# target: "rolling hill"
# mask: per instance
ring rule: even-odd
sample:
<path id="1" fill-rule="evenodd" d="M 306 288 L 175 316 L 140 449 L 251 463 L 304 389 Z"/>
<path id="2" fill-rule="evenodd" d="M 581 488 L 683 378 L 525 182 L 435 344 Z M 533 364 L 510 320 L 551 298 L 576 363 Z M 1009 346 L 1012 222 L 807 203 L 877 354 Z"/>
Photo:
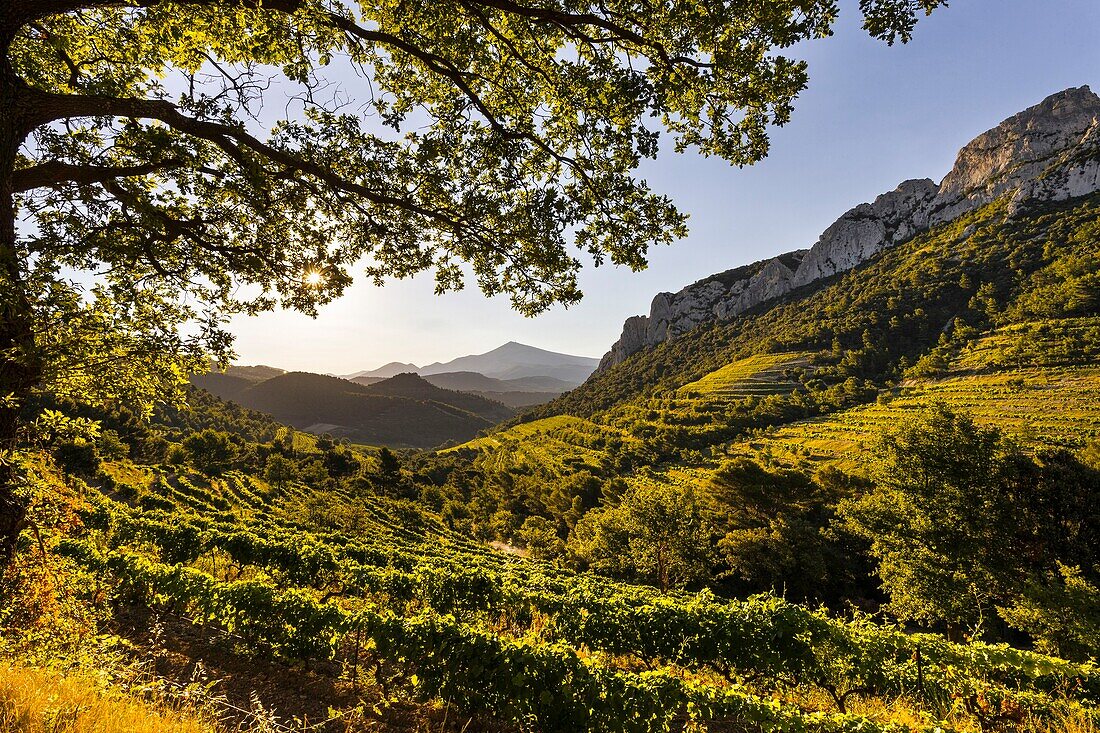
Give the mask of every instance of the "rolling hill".
<path id="1" fill-rule="evenodd" d="M 487 411 L 493 421 L 499 421 L 511 416 L 512 411 L 545 403 L 582 383 L 598 365 L 598 360 L 557 353 L 511 342 L 485 354 L 461 357 L 445 364 L 436 363 L 422 368 L 410 363 L 392 362 L 373 370 L 357 372 L 342 378 L 361 386 L 371 386 L 401 375 L 421 375 L 430 384 L 447 391 L 467 393 L 481 400 L 469 403 L 477 414 Z M 192 376 L 191 383 L 223 399 L 240 402 L 241 394 L 253 385 L 284 374 L 283 370 L 265 366 L 234 366 L 222 371 L 215 370 Z M 454 405 L 465 404 L 462 398 L 449 394 L 429 392 L 428 385 L 408 382 L 413 394 L 404 396 Z M 507 406 L 506 410 L 484 407 L 485 400 Z M 395 385 L 381 386 L 376 394 L 388 394 L 390 390 L 398 389 Z"/>
<path id="2" fill-rule="evenodd" d="M 513 415 L 512 410 L 505 405 L 474 395 L 438 388 L 415 375 L 405 374 L 367 386 L 339 378 L 302 372 L 290 372 L 261 381 L 248 383 L 216 374 L 199 376 L 195 383 L 206 389 L 208 384 L 217 389 L 228 383 L 237 389 L 219 395 L 244 407 L 271 415 L 280 421 L 307 432 L 332 435 L 361 443 L 405 447 L 428 448 L 448 442 L 465 440 Z"/>
<path id="3" fill-rule="evenodd" d="M 445 389 L 466 392 L 491 400 L 503 403 L 511 408 L 516 409 L 542 404 L 574 388 L 578 384 L 546 376 L 532 376 L 513 379 L 497 379 L 474 372 L 448 372 L 424 376 L 425 381 Z"/>
<path id="4" fill-rule="evenodd" d="M 513 416 L 514 412 L 502 404 L 465 392 L 441 388 L 416 374 L 404 373 L 389 379 L 366 386 L 367 393 L 409 399 L 421 402 L 433 402 L 453 406 L 493 422 L 501 422 Z"/>
<path id="5" fill-rule="evenodd" d="M 223 371 L 214 368 L 203 374 L 192 375 L 190 381 L 192 385 L 199 387 L 222 399 L 231 400 L 238 394 L 250 386 L 268 379 L 285 374 L 285 370 L 262 365 L 251 366 L 241 365 L 231 365 Z"/>
<path id="6" fill-rule="evenodd" d="M 468 372 L 447 372 L 423 375 L 425 380 L 441 388 L 460 391 L 475 392 L 523 392 L 561 394 L 578 385 L 572 382 L 545 376 L 533 376 L 511 379 L 497 379 L 480 373 Z"/>
<path id="7" fill-rule="evenodd" d="M 204 374 L 193 375 L 190 379 L 191 384 L 204 390 L 224 400 L 235 400 L 238 395 L 253 385 L 264 380 L 255 380 L 233 375 L 227 372 L 210 371 Z"/>
<path id="8" fill-rule="evenodd" d="M 511 408 L 518 409 L 542 404 L 548 402 L 577 385 L 550 377 L 530 377 L 508 380 L 497 379 L 473 372 L 456 372 L 429 375 L 422 378 L 428 383 L 447 390 L 463 392 L 506 405 Z M 366 386 L 377 384 L 387 378 L 375 376 L 354 376 L 348 380 Z"/>

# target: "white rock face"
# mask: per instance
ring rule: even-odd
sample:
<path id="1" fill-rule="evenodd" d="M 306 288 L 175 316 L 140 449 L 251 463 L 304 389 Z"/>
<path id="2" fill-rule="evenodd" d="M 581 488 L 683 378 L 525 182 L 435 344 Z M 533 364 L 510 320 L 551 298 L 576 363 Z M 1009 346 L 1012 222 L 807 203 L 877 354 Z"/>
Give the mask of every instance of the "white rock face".
<path id="1" fill-rule="evenodd" d="M 827 229 L 810 250 L 800 250 L 699 281 L 675 293 L 659 293 L 653 300 L 649 315 L 627 318 L 621 337 L 601 361 L 597 374 L 619 363 L 632 354 L 678 336 L 703 323 L 728 319 L 802 286 L 854 268 L 885 249 L 1009 194 L 1011 214 L 1036 201 L 1060 201 L 1100 191 L 1100 98 L 1085 86 L 1060 91 L 976 138 L 961 150 L 953 168 L 939 185 L 928 179 L 906 180 L 895 189 L 848 211 Z"/>
<path id="2" fill-rule="evenodd" d="M 704 322 L 730 318 L 790 290 L 790 281 L 806 250 L 800 250 L 737 270 L 719 274 L 693 284 L 676 293 L 659 293 L 652 300 L 649 316 L 634 316 L 626 320 L 621 337 L 603 358 L 596 372 L 610 368 L 634 353 L 680 335 Z"/>
<path id="3" fill-rule="evenodd" d="M 801 263 L 792 283 L 792 287 L 798 287 L 852 268 L 865 261 L 886 247 L 909 238 L 928 226 L 928 214 L 939 187 L 930 179 L 904 181 L 894 191 L 878 196 L 873 203 L 859 205 L 846 213 L 826 230 Z"/>
<path id="4" fill-rule="evenodd" d="M 1100 139 L 1100 98 L 1086 86 L 1062 91 L 1017 114 L 976 138 L 960 151 L 953 169 L 943 180 L 933 206 L 930 224 L 946 222 L 1014 190 L 1029 198 L 1040 196 L 1045 200 L 1058 200 L 1091 192 L 1096 189 L 1081 185 L 1081 179 L 1077 179 L 1078 188 L 1071 189 L 1057 183 L 1043 184 L 1040 180 L 1072 159 L 1096 149 Z"/>
<path id="5" fill-rule="evenodd" d="M 1071 164 L 1056 170 L 1044 177 L 1028 183 L 1017 191 L 1012 200 L 1012 208 L 1014 212 L 1030 201 L 1044 200 L 1049 201 L 1060 201 L 1090 194 L 1100 189 L 1100 149 L 1096 149 L 1096 156 L 1091 159 Z"/>

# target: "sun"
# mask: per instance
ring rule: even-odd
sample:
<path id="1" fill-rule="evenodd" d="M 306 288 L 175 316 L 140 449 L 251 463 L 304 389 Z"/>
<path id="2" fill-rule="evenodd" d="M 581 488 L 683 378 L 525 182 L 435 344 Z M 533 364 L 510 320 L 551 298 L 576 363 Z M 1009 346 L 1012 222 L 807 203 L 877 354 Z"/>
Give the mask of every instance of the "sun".
<path id="1" fill-rule="evenodd" d="M 302 280 L 304 284 L 309 287 L 318 287 L 324 283 L 324 275 L 319 270 L 307 270 L 303 275 Z"/>

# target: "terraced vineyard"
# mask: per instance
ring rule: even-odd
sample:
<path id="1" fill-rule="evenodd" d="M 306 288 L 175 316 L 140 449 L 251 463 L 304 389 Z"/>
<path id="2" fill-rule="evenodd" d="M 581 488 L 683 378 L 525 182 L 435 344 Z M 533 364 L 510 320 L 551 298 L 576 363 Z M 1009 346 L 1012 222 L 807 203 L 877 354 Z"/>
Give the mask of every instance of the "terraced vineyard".
<path id="1" fill-rule="evenodd" d="M 458 453 L 469 455 L 480 466 L 493 471 L 517 470 L 553 476 L 587 468 L 600 471 L 606 462 L 608 444 L 612 442 L 632 442 L 631 438 L 612 428 L 587 420 L 570 416 L 557 416 L 517 425 L 503 431 L 442 451 L 444 455 Z"/>
<path id="2" fill-rule="evenodd" d="M 679 388 L 677 394 L 687 397 L 718 399 L 735 399 L 747 397 L 789 393 L 802 387 L 799 381 L 790 378 L 793 370 L 810 368 L 809 354 L 796 352 L 792 353 L 758 354 L 731 363 Z"/>
<path id="3" fill-rule="evenodd" d="M 909 380 L 882 394 L 878 402 L 819 418 L 770 429 L 764 437 L 730 447 L 733 454 L 764 454 L 791 462 L 832 462 L 854 469 L 872 441 L 921 407 L 937 401 L 973 416 L 981 424 L 998 427 L 1027 445 L 1077 449 L 1100 436 L 1100 366 L 1084 366 L 1095 358 L 1097 319 L 1068 319 L 1016 325 L 976 339 L 952 359 L 942 378 Z M 1078 366 L 1043 366 L 1043 362 L 1076 362 Z"/>
<path id="4" fill-rule="evenodd" d="M 938 401 L 973 415 L 979 423 L 998 427 L 1028 445 L 1060 446 L 1075 449 L 1100 436 L 1100 367 L 1086 365 L 1095 360 L 1100 364 L 1100 318 L 1073 318 L 1012 325 L 977 338 L 951 357 L 942 377 L 931 379 L 910 379 L 880 394 L 878 402 L 811 419 L 768 428 L 760 436 L 724 444 L 716 455 L 763 456 L 790 464 L 832 463 L 855 470 L 873 440 L 922 407 Z M 667 395 L 623 404 L 590 420 L 562 415 L 520 425 L 450 450 L 478 450 L 480 465 L 490 470 L 538 469 L 556 477 L 582 466 L 599 470 L 606 462 L 606 446 L 613 441 L 640 444 L 647 434 L 676 424 L 694 429 L 704 442 L 724 431 L 720 416 L 739 401 L 797 392 L 802 384 L 791 377 L 795 371 L 812 371 L 809 355 L 805 351 L 755 355 L 729 364 Z"/>
<path id="5" fill-rule="evenodd" d="M 1086 364 L 1100 360 L 1100 319 L 1091 317 L 1039 321 L 1017 324 L 999 329 L 974 341 L 952 360 L 949 372 L 958 374 L 1033 366 L 1057 366 Z"/>

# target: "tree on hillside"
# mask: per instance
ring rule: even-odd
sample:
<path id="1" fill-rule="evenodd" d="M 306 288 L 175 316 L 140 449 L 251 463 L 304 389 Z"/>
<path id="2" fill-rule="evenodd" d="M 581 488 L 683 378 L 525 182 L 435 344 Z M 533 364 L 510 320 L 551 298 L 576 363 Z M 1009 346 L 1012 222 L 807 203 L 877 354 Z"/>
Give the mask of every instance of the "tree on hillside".
<path id="1" fill-rule="evenodd" d="M 580 298 L 571 243 L 594 259 L 641 268 L 648 247 L 683 235 L 685 217 L 633 174 L 642 158 L 656 155 L 661 126 L 679 149 L 692 147 L 743 166 L 767 154 L 767 125 L 785 123 L 806 80 L 805 65 L 774 53 L 804 39 L 827 35 L 837 13 L 837 0 L 590 2 L 583 0 L 464 0 L 361 3 L 321 0 L 6 0 L 0 9 L 0 321 L 0 452 L 16 448 L 28 397 L 43 388 L 89 401 L 150 403 L 177 388 L 212 355 L 226 357 L 231 342 L 221 327 L 225 315 L 284 306 L 310 313 L 348 286 L 352 264 L 366 258 L 368 275 L 378 281 L 434 269 L 438 291 L 458 288 L 469 275 L 486 294 L 507 293 L 516 309 L 529 314 Z M 867 30 L 886 41 L 907 40 L 920 11 L 930 12 L 944 0 L 860 0 Z M 0 563 L 9 559 L 25 516 L 11 460 L 0 461 Z M 355 88 L 342 88 L 328 70 L 339 65 L 358 77 Z M 74 271 L 96 284 L 87 291 L 68 279 Z"/>
<path id="2" fill-rule="evenodd" d="M 596 570 L 614 575 L 653 582 L 663 591 L 687 585 L 706 577 L 711 567 L 712 527 L 705 516 L 703 504 L 694 491 L 656 483 L 636 485 L 630 488 L 618 505 L 590 511 L 576 524 L 569 547 L 576 557 Z"/>
<path id="3" fill-rule="evenodd" d="M 281 488 L 285 487 L 287 483 L 295 479 L 298 475 L 297 468 L 294 462 L 279 454 L 272 454 L 267 459 L 265 464 L 264 477 L 267 482 L 276 488 Z"/>
<path id="4" fill-rule="evenodd" d="M 409 478 L 403 473 L 400 458 L 389 448 L 383 446 L 379 451 L 376 464 L 373 471 L 364 478 L 377 493 L 390 497 L 412 499 L 418 494 L 416 488 Z"/>
<path id="5" fill-rule="evenodd" d="M 1013 549 L 1017 544 L 1017 503 L 1013 500 L 1020 454 L 996 429 L 984 428 L 940 403 L 928 408 L 881 439 L 875 450 L 877 461 L 873 468 L 875 489 L 859 499 L 842 504 L 840 511 L 849 530 L 869 541 L 871 554 L 878 563 L 878 574 L 889 597 L 891 610 L 903 619 L 948 624 L 951 629 L 974 628 L 993 615 L 993 604 L 1004 597 L 1016 571 Z"/>
<path id="6" fill-rule="evenodd" d="M 400 461 L 396 455 L 387 447 L 383 446 L 378 452 L 377 473 L 382 480 L 394 482 L 400 479 L 401 465 Z"/>
<path id="7" fill-rule="evenodd" d="M 1100 657 L 1100 583 L 1089 579 L 1079 568 L 1059 564 L 1056 572 L 1034 577 L 1010 606 L 997 609 L 1002 617 L 1012 626 L 1027 632 L 1032 638 L 1040 651 L 1069 659 L 1084 661 Z M 1092 574 L 1094 579 L 1100 569 L 1095 568 Z"/>
<path id="8" fill-rule="evenodd" d="M 189 435 L 182 441 L 182 447 L 191 464 L 207 475 L 211 476 L 218 475 L 228 469 L 240 451 L 236 438 L 223 431 L 217 431 L 210 429 L 206 429 L 200 432 Z"/>
<path id="9" fill-rule="evenodd" d="M 928 408 L 879 441 L 874 469 L 875 488 L 854 501 L 842 502 L 840 511 L 845 527 L 868 542 L 892 611 L 902 618 L 977 630 L 996 613 L 1008 624 L 1030 633 L 1044 648 L 1084 656 L 1094 652 L 1100 600 L 1096 590 L 1100 577 L 1100 471 L 1065 450 L 1044 450 L 1027 455 L 994 428 L 979 427 L 972 419 L 941 404 Z"/>
<path id="10" fill-rule="evenodd" d="M 747 458 L 737 458 L 723 464 L 712 475 L 704 490 L 720 537 L 716 549 L 721 562 L 729 568 L 722 576 L 737 594 L 774 590 L 790 600 L 836 602 L 858 595 L 856 579 L 867 572 L 839 538 L 826 531 L 839 500 L 861 488 L 859 480 L 830 467 L 813 477 L 796 470 L 768 469 Z"/>

